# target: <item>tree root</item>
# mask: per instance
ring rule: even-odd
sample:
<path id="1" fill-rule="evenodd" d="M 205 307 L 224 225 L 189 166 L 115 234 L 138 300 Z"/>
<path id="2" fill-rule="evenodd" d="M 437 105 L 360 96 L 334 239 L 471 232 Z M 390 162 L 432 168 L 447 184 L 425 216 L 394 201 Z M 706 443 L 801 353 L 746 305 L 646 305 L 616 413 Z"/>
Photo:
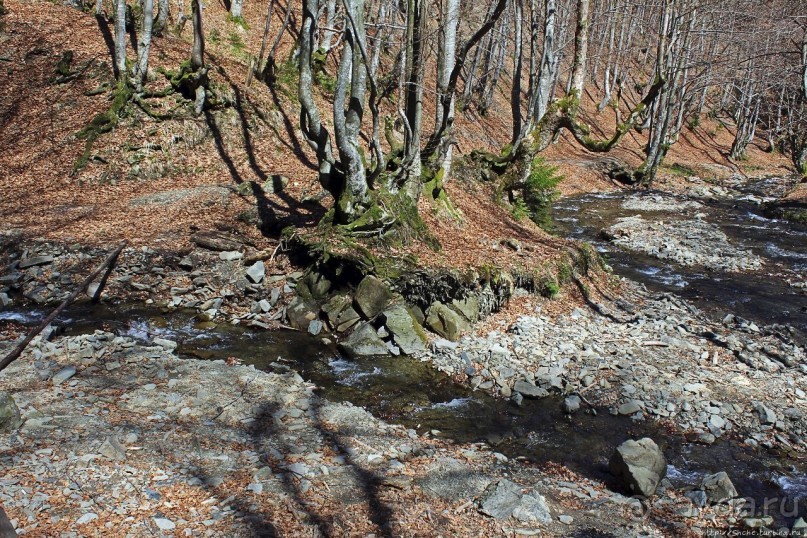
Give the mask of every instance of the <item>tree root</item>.
<path id="1" fill-rule="evenodd" d="M 75 135 L 80 140 L 85 140 L 85 146 L 82 154 L 73 166 L 72 175 L 74 175 L 86 166 L 89 160 L 91 151 L 94 143 L 100 136 L 113 130 L 117 125 L 120 116 L 124 111 L 132 97 L 132 89 L 126 81 L 119 82 L 113 96 L 112 103 L 109 110 L 94 117 L 89 124 Z"/>

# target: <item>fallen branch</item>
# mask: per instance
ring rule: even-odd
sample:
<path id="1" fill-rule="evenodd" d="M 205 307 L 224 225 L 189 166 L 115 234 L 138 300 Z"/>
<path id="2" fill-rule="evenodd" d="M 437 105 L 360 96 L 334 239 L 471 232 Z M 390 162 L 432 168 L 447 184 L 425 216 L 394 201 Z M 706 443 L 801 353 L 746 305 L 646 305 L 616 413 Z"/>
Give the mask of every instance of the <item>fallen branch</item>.
<path id="1" fill-rule="evenodd" d="M 0 362 L 0 371 L 2 371 L 19 357 L 31 341 L 55 319 L 57 315 L 73 302 L 98 276 L 105 268 L 115 263 L 119 255 L 128 242 L 124 240 L 105 260 L 97 269 L 84 280 L 80 286 L 76 289 L 32 331 L 28 335 L 19 345 Z M 100 284 L 94 295 L 100 295 L 103 286 Z M 101 284 L 105 282 L 106 278 L 105 276 Z"/>

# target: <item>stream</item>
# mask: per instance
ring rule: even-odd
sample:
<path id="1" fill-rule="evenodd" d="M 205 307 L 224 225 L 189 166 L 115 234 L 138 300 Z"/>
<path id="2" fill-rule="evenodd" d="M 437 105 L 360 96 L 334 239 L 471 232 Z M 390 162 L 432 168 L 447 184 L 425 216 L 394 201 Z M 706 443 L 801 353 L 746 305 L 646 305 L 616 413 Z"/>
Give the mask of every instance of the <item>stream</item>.
<path id="1" fill-rule="evenodd" d="M 293 369 L 318 386 L 320 395 L 334 402 L 347 401 L 367 409 L 377 417 L 438 437 L 464 443 L 486 441 L 498 452 L 539 464 L 561 464 L 584 476 L 615 487 L 606 465 L 616 446 L 628 438 L 652 437 L 663 449 L 669 463 L 668 478 L 677 489 L 698 485 L 703 474 L 726 471 L 741 495 L 761 506 L 764 499 L 779 499 L 770 512 L 781 523 L 791 523 L 799 515 L 807 515 L 807 464 L 763 448 L 753 449 L 728 436 L 711 445 L 689 443 L 679 434 L 667 431 L 651 420 L 639 421 L 610 414 L 606 408 L 569 415 L 562 413 L 559 396 L 524 401 L 522 407 L 458 385 L 426 363 L 400 356 L 347 360 L 319 339 L 297 331 L 257 331 L 239 326 L 196 321 L 195 312 L 122 304 L 74 305 L 58 320 L 67 335 L 105 329 L 148 343 L 156 336 L 178 341 L 178 355 L 209 360 L 234 358 L 268 372 Z M 807 338 L 807 290 L 791 287 L 785 280 L 804 281 L 807 270 L 807 228 L 764 217 L 752 201 L 712 202 L 691 210 L 672 212 L 641 212 L 646 218 L 675 219 L 692 218 L 691 212 L 705 213 L 704 219 L 719 226 L 731 240 L 765 259 L 765 269 L 754 273 L 719 273 L 683 266 L 620 249 L 600 239 L 600 231 L 620 217 L 639 213 L 622 207 L 624 192 L 567 197 L 555 203 L 553 214 L 558 234 L 590 242 L 603 254 L 616 273 L 645 284 L 648 288 L 680 294 L 719 320 L 728 312 L 762 324 L 784 324 L 792 326 L 803 343 Z M 0 322 L 33 325 L 46 314 L 41 311 L 0 311 Z M 764 184 L 750 187 L 748 193 L 763 189 Z M 669 196 L 649 192 L 645 196 Z"/>
<path id="2" fill-rule="evenodd" d="M 389 422 L 401 424 L 432 436 L 464 443 L 484 441 L 509 458 L 520 458 L 536 464 L 561 464 L 585 477 L 601 481 L 611 488 L 620 491 L 607 469 L 609 457 L 620 443 L 630 438 L 652 437 L 662 448 L 669 463 L 667 477 L 676 489 L 697 486 L 704 475 L 726 470 L 740 494 L 760 506 L 767 499 L 778 499 L 770 512 L 781 524 L 791 524 L 797 516 L 807 513 L 807 465 L 763 448 L 755 450 L 731 438 L 722 438 L 712 445 L 688 443 L 681 435 L 667 431 L 651 420 L 639 421 L 609 414 L 606 408 L 567 416 L 561 411 L 560 396 L 524 401 L 522 407 L 458 385 L 425 362 L 403 357 L 383 357 L 349 360 L 340 356 L 333 346 L 326 345 L 319 339 L 297 331 L 257 331 L 245 327 L 196 321 L 195 312 L 178 310 L 169 312 L 139 305 L 77 304 L 70 308 L 58 322 L 67 335 L 86 333 L 101 328 L 148 343 L 157 336 L 178 341 L 177 354 L 207 360 L 222 360 L 234 357 L 261 370 L 282 372 L 293 369 L 318 386 L 320 395 L 334 402 L 348 401 Z M 33 325 L 44 312 L 0 312 L 0 321 Z"/>
<path id="3" fill-rule="evenodd" d="M 622 192 L 583 195 L 564 198 L 554 204 L 552 213 L 556 234 L 589 242 L 601 253 L 617 274 L 645 284 L 649 289 L 674 293 L 687 299 L 718 321 L 730 313 L 761 325 L 778 324 L 792 326 L 799 344 L 807 344 L 807 289 L 791 287 L 787 281 L 800 282 L 807 280 L 807 227 L 786 221 L 766 218 L 751 197 L 760 196 L 772 188 L 765 180 L 743 187 L 745 195 L 739 199 L 704 202 L 702 207 L 673 211 L 643 211 L 623 208 L 623 203 L 631 194 Z M 693 218 L 695 214 L 702 214 L 705 221 L 718 226 L 735 245 L 751 251 L 763 259 L 764 269 L 754 272 L 730 273 L 711 271 L 696 266 L 686 267 L 667 260 L 661 260 L 641 253 L 624 250 L 602 239 L 600 232 L 621 217 L 636 216 L 668 222 Z M 654 198 L 678 201 L 683 199 L 652 191 L 631 198 Z"/>

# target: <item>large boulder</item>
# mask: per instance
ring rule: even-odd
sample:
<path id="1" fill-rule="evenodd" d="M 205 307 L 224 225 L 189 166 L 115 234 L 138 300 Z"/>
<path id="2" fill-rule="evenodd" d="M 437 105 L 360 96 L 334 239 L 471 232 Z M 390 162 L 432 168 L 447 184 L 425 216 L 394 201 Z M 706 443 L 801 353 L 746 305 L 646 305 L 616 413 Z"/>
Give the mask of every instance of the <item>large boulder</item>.
<path id="1" fill-rule="evenodd" d="M 452 304 L 452 308 L 463 316 L 469 322 L 474 323 L 478 321 L 480 316 L 480 306 L 478 297 L 474 295 L 471 295 L 462 300 L 453 299 Z"/>
<path id="2" fill-rule="evenodd" d="M 316 307 L 298 295 L 290 303 L 286 311 L 289 323 L 292 327 L 301 330 L 307 330 L 311 320 L 317 319 Z"/>
<path id="3" fill-rule="evenodd" d="M 618 447 L 612 457 L 609 466 L 612 473 L 621 480 L 625 487 L 634 494 L 650 497 L 654 494 L 659 483 L 666 473 L 667 464 L 661 450 L 651 438 L 644 438 L 639 440 L 627 440 Z"/>
<path id="4" fill-rule="evenodd" d="M 360 283 L 354 296 L 354 303 L 358 312 L 366 319 L 372 319 L 380 313 L 388 303 L 392 297 L 392 292 L 385 282 L 371 275 L 367 275 Z"/>
<path id="5" fill-rule="evenodd" d="M 470 325 L 468 321 L 454 310 L 439 301 L 435 301 L 428 309 L 426 315 L 426 325 L 437 334 L 452 341 L 456 341 L 460 333 L 470 329 Z"/>
<path id="6" fill-rule="evenodd" d="M 14 400 L 10 394 L 6 392 L 0 392 L 0 433 L 10 433 L 16 430 L 22 423 L 20 412 Z"/>
<path id="7" fill-rule="evenodd" d="M 339 343 L 339 349 L 349 357 L 354 358 L 362 356 L 388 355 L 389 351 L 385 342 L 379 337 L 375 328 L 369 323 L 364 323 L 351 333 L 347 339 Z"/>
<path id="8" fill-rule="evenodd" d="M 385 320 L 386 327 L 392 335 L 394 341 L 403 353 L 409 355 L 426 351 L 426 337 L 422 329 L 404 305 L 397 304 L 387 308 L 383 313 Z"/>

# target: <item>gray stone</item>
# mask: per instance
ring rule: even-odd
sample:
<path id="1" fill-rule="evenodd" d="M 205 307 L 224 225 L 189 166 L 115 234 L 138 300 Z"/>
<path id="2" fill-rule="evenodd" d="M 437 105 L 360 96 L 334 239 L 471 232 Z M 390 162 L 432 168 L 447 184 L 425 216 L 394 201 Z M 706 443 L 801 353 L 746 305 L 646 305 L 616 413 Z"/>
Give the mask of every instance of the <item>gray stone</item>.
<path id="1" fill-rule="evenodd" d="M 523 495 L 521 486 L 506 479 L 502 479 L 489 485 L 481 495 L 479 501 L 479 509 L 481 513 L 497 519 L 505 519 L 511 516 L 524 523 L 548 523 L 553 519 L 545 500 L 542 495 L 535 493 Z"/>
<path id="2" fill-rule="evenodd" d="M 319 320 L 310 320 L 308 327 L 308 331 L 310 335 L 317 336 L 322 331 L 323 327 L 323 323 Z"/>
<path id="3" fill-rule="evenodd" d="M 265 276 L 265 266 L 263 261 L 259 260 L 247 269 L 246 273 L 246 277 L 253 283 L 258 284 L 262 282 Z"/>
<path id="4" fill-rule="evenodd" d="M 435 301 L 427 311 L 426 324 L 429 328 L 438 334 L 450 340 L 455 341 L 458 339 L 460 333 L 470 329 L 470 324 L 458 313 L 439 301 Z"/>
<path id="5" fill-rule="evenodd" d="M 223 251 L 219 253 L 219 259 L 226 261 L 234 261 L 243 258 L 243 253 L 236 251 Z"/>
<path id="6" fill-rule="evenodd" d="M 569 525 L 573 522 L 573 517 L 568 515 L 560 515 L 558 518 L 559 521 L 564 524 Z"/>
<path id="7" fill-rule="evenodd" d="M 292 300 L 287 309 L 286 312 L 290 325 L 294 328 L 301 330 L 307 330 L 311 321 L 317 318 L 316 307 L 313 306 L 300 296 L 297 296 Z"/>
<path id="8" fill-rule="evenodd" d="M 765 425 L 772 425 L 776 423 L 777 419 L 776 413 L 765 405 L 761 403 L 756 403 L 754 407 L 759 416 L 760 422 Z"/>
<path id="9" fill-rule="evenodd" d="M 270 302 L 265 299 L 261 299 L 258 303 L 257 305 L 260 310 L 260 311 L 265 313 L 270 311 L 272 306 Z"/>
<path id="10" fill-rule="evenodd" d="M 738 493 L 731 480 L 725 472 L 721 472 L 704 477 L 701 484 L 701 488 L 705 493 L 709 503 L 716 504 L 724 502 L 737 497 Z"/>
<path id="11" fill-rule="evenodd" d="M 193 260 L 190 256 L 186 256 L 182 258 L 181 258 L 178 264 L 180 268 L 190 271 L 194 268 L 194 264 Z"/>
<path id="12" fill-rule="evenodd" d="M 395 342 L 404 354 L 409 355 L 426 351 L 426 337 L 420 326 L 412 316 L 405 306 L 401 305 L 393 305 L 383 312 L 385 320 L 386 326 L 392 335 Z"/>
<path id="13" fill-rule="evenodd" d="M 354 298 L 354 303 L 358 312 L 366 319 L 371 319 L 378 315 L 384 308 L 392 297 L 392 293 L 386 283 L 371 275 L 367 275 L 360 283 L 356 291 Z"/>
<path id="14" fill-rule="evenodd" d="M 339 332 L 343 332 L 348 330 L 359 322 L 361 318 L 357 311 L 352 306 L 348 306 L 338 317 L 336 329 Z"/>
<path id="15" fill-rule="evenodd" d="M 52 378 L 52 382 L 54 386 L 59 385 L 72 377 L 76 374 L 76 368 L 73 366 L 67 366 L 55 374 Z"/>
<path id="16" fill-rule="evenodd" d="M 660 449 L 652 439 L 648 438 L 637 440 L 627 440 L 618 447 L 612 457 L 609 466 L 612 473 L 621 479 L 626 488 L 634 494 L 639 494 L 648 497 L 653 496 L 660 481 L 666 474 L 666 461 Z"/>
<path id="17" fill-rule="evenodd" d="M 384 355 L 388 355 L 388 349 L 385 342 L 379 338 L 375 330 L 372 325 L 368 323 L 364 323 L 350 334 L 348 338 L 339 344 L 339 348 L 349 357 L 353 358 L 363 356 Z"/>
<path id="18" fill-rule="evenodd" d="M 531 398 L 543 398 L 549 395 L 548 391 L 524 380 L 519 380 L 514 383 L 513 390 L 519 394 Z"/>
<path id="19" fill-rule="evenodd" d="M 619 406 L 618 410 L 619 414 L 624 415 L 632 415 L 643 410 L 639 402 L 635 400 L 631 400 Z"/>
<path id="20" fill-rule="evenodd" d="M 49 255 L 43 256 L 38 256 L 25 259 L 21 260 L 19 264 L 19 269 L 25 269 L 30 267 L 49 264 L 54 261 L 54 257 Z"/>
<path id="21" fill-rule="evenodd" d="M 470 296 L 460 301 L 461 300 L 453 299 L 451 307 L 458 312 L 467 320 L 472 323 L 474 323 L 479 320 L 480 307 L 478 298 L 474 295 L 470 295 Z"/>
<path id="22" fill-rule="evenodd" d="M 0 392 L 0 433 L 10 433 L 16 430 L 22 423 L 20 412 L 12 396 L 6 392 Z"/>
<path id="23" fill-rule="evenodd" d="M 686 493 L 685 495 L 696 507 L 701 508 L 706 506 L 708 501 L 707 496 L 705 492 L 701 490 L 694 490 Z"/>
<path id="24" fill-rule="evenodd" d="M 0 307 L 6 307 L 10 305 L 11 304 L 11 300 L 8 295 L 8 294 L 4 292 L 0 292 Z"/>
<path id="25" fill-rule="evenodd" d="M 165 531 L 169 531 L 175 529 L 176 525 L 170 520 L 166 518 L 154 518 L 153 520 L 156 526 L 161 530 Z"/>
<path id="26" fill-rule="evenodd" d="M 796 536 L 807 536 L 807 521 L 806 523 L 803 517 L 799 517 L 794 523 L 792 527 L 793 535 Z"/>
<path id="27" fill-rule="evenodd" d="M 565 413 L 570 414 L 577 412 L 580 408 L 582 401 L 579 395 L 570 395 L 565 398 L 562 404 L 562 409 Z"/>
<path id="28" fill-rule="evenodd" d="M 176 341 L 171 340 L 158 337 L 154 337 L 152 341 L 155 345 L 157 345 L 170 352 L 174 351 L 178 345 Z"/>
<path id="29" fill-rule="evenodd" d="M 120 444 L 115 437 L 109 436 L 104 442 L 99 449 L 99 453 L 111 460 L 116 461 L 122 461 L 126 460 L 126 450 L 124 446 Z"/>
<path id="30" fill-rule="evenodd" d="M 464 499 L 474 498 L 480 495 L 490 483 L 490 477 L 475 470 L 468 465 L 454 458 L 440 457 L 434 463 L 433 470 L 417 481 L 418 484 L 428 496 L 441 498 L 453 502 L 458 502 Z"/>
<path id="31" fill-rule="evenodd" d="M 281 192 L 287 186 L 289 182 L 289 178 L 285 176 L 278 174 L 272 174 L 261 186 L 261 188 L 265 194 L 273 194 Z"/>
<path id="32" fill-rule="evenodd" d="M 762 517 L 752 517 L 746 518 L 742 520 L 744 527 L 751 529 L 760 529 L 768 527 L 774 524 L 774 520 L 772 516 L 764 516 Z"/>

